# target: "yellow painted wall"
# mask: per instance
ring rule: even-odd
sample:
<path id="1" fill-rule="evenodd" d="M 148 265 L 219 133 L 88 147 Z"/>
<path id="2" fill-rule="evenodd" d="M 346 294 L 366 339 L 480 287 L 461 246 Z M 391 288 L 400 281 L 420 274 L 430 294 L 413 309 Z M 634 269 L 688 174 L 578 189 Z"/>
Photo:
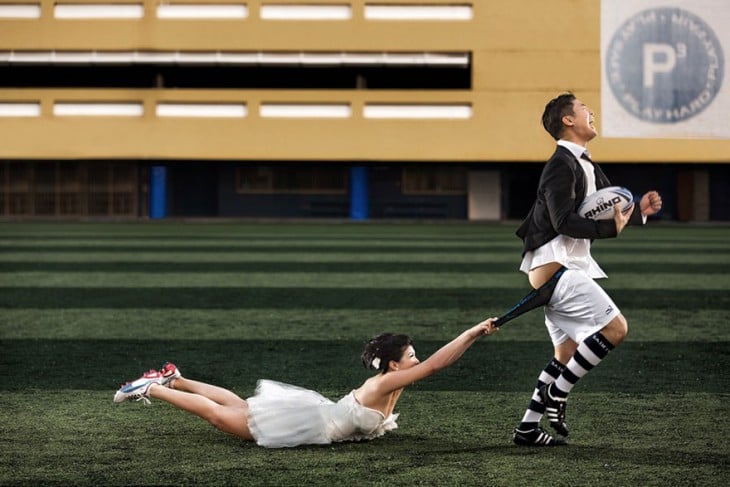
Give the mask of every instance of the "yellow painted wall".
<path id="1" fill-rule="evenodd" d="M 42 9 L 41 20 L 0 20 L 0 50 L 80 50 L 325 51 L 410 52 L 467 51 L 473 53 L 473 89 L 464 91 L 246 90 L 118 90 L 0 89 L 0 102 L 40 101 L 43 113 L 37 118 L 0 118 L 0 158 L 73 158 L 313 160 L 543 161 L 555 145 L 539 124 L 544 104 L 556 94 L 570 89 L 596 111 L 600 131 L 600 0 L 522 0 L 518 8 L 509 0 L 473 0 L 474 18 L 471 22 L 372 22 L 361 18 L 365 0 L 319 0 L 315 3 L 351 4 L 355 17 L 349 21 L 307 22 L 263 21 L 257 17 L 262 0 L 242 0 L 249 8 L 249 18 L 235 21 L 179 21 L 155 19 L 155 0 L 145 0 L 145 19 L 80 21 L 53 19 L 53 0 L 38 0 Z M 730 162 L 730 140 L 686 140 L 598 139 L 591 143 L 592 151 L 601 162 Z M 466 120 L 368 120 L 360 114 L 365 103 L 467 103 L 473 105 L 473 118 Z M 257 113 L 260 102 L 345 102 L 351 105 L 353 116 L 343 120 L 289 120 L 260 118 Z M 156 119 L 155 104 L 165 101 L 222 102 L 246 103 L 249 115 L 243 119 Z M 138 118 L 57 117 L 52 114 L 54 101 L 143 101 L 145 114 Z M 445 3 L 435 0 L 380 1 L 376 3 Z M 19 3 L 15 0 L 0 0 L 0 3 Z"/>

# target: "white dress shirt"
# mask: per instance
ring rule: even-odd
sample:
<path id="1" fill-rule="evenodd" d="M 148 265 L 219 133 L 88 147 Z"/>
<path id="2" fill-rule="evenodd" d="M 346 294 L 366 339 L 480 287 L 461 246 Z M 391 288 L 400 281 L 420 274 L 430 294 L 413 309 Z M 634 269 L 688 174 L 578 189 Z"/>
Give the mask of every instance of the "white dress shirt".
<path id="1" fill-rule="evenodd" d="M 569 269 L 576 269 L 583 270 L 593 279 L 608 277 L 592 257 L 590 251 L 591 239 L 578 239 L 563 235 L 559 235 L 550 241 L 536 249 L 526 252 L 519 269 L 525 273 L 542 265 L 552 262 L 557 262 Z M 586 181 L 586 197 L 596 191 L 594 164 L 580 157 L 587 150 L 583 146 L 564 140 L 559 140 L 557 144 L 566 148 L 574 155 L 584 170 Z"/>

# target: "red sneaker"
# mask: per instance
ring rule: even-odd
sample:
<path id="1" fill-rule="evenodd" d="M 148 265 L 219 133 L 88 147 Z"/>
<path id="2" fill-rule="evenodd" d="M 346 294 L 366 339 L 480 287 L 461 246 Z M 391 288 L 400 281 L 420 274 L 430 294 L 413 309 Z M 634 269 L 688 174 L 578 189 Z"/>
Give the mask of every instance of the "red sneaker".
<path id="1" fill-rule="evenodd" d="M 181 377 L 181 373 L 175 364 L 168 362 L 163 365 L 163 367 L 158 371 L 162 378 L 161 385 L 168 387 L 171 387 L 171 382 L 175 379 Z"/>

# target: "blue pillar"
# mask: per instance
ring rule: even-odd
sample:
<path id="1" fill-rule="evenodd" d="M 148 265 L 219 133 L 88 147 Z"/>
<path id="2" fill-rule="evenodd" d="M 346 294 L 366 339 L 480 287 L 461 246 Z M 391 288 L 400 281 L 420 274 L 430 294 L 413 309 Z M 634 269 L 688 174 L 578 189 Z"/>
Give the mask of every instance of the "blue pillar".
<path id="1" fill-rule="evenodd" d="M 149 216 L 154 219 L 167 217 L 166 193 L 167 185 L 167 168 L 164 166 L 152 166 L 150 172 L 149 199 L 150 203 L 149 212 Z"/>
<path id="2" fill-rule="evenodd" d="M 368 219 L 369 213 L 369 199 L 368 176 L 368 169 L 364 166 L 353 166 L 350 171 L 350 218 L 354 220 L 364 220 Z"/>

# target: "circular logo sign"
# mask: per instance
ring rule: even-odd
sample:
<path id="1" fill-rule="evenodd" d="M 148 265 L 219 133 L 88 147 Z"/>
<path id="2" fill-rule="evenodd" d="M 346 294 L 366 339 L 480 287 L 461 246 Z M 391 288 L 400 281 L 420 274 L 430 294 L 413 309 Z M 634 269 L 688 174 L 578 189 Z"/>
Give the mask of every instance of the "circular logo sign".
<path id="1" fill-rule="evenodd" d="M 617 100 L 629 113 L 642 120 L 655 123 L 676 123 L 690 118 L 698 114 L 710 104 L 720 90 L 724 69 L 724 60 L 720 42 L 709 26 L 696 15 L 678 8 L 653 8 L 641 12 L 628 19 L 614 34 L 608 47 L 605 62 L 607 79 Z"/>

